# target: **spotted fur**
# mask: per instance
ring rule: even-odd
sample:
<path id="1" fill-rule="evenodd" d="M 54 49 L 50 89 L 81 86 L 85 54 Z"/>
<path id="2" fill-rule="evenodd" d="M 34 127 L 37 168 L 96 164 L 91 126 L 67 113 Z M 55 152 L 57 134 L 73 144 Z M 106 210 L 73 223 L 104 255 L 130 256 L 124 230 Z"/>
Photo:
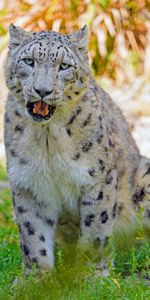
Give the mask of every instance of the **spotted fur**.
<path id="1" fill-rule="evenodd" d="M 78 247 L 84 248 L 85 244 L 94 245 L 98 248 L 105 247 L 115 228 L 119 229 L 122 223 L 134 223 L 136 215 L 142 205 L 143 209 L 143 224 L 150 226 L 150 210 L 149 206 L 150 196 L 150 160 L 140 156 L 139 152 L 129 131 L 126 121 L 118 108 L 111 99 L 97 84 L 91 75 L 87 53 L 87 30 L 86 26 L 82 29 L 70 35 L 66 35 L 50 31 L 29 33 L 11 24 L 10 29 L 10 47 L 5 69 L 6 81 L 9 91 L 6 107 L 5 126 L 5 138 L 8 172 L 13 193 L 13 201 L 20 233 L 25 265 L 29 270 L 34 262 L 41 270 L 54 266 L 54 236 L 61 234 L 67 242 L 74 239 L 78 239 Z M 51 113 L 48 118 L 36 118 L 28 112 L 27 106 L 42 100 L 49 105 Z"/>

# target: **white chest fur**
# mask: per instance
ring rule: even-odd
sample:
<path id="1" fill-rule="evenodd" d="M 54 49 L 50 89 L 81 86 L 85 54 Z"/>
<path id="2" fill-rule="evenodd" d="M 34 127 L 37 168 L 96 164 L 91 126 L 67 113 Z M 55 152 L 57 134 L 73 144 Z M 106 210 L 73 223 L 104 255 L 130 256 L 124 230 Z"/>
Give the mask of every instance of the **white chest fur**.
<path id="1" fill-rule="evenodd" d="M 60 126 L 53 125 L 51 128 L 39 126 L 33 128 L 29 127 L 25 129 L 24 136 L 18 142 L 17 148 L 19 152 L 20 157 L 25 159 L 28 162 L 22 166 L 16 157 L 16 162 L 11 165 L 10 170 L 10 174 L 13 182 L 21 187 L 32 190 L 33 193 L 38 197 L 38 201 L 49 203 L 53 208 L 61 210 L 62 206 L 63 205 L 72 210 L 76 210 L 78 205 L 78 200 L 81 193 L 81 187 L 90 184 L 91 179 L 88 173 L 88 167 L 81 162 L 73 160 L 72 158 L 75 152 L 75 146 L 66 132 L 66 129 Z"/>

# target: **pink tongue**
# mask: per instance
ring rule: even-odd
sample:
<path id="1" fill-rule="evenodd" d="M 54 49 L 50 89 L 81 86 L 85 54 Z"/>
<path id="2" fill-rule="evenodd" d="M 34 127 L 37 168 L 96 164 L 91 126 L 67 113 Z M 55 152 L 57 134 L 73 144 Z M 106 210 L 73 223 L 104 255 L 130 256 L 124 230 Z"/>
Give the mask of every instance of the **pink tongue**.
<path id="1" fill-rule="evenodd" d="M 40 100 L 40 101 L 35 102 L 34 105 L 33 111 L 38 114 L 44 116 L 45 116 L 49 113 L 48 104 L 43 101 Z"/>

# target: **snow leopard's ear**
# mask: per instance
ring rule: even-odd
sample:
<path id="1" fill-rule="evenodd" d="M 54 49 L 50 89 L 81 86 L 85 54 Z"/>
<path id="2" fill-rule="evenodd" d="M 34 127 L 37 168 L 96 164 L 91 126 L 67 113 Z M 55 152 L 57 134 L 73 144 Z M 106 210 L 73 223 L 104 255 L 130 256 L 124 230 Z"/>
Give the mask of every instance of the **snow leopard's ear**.
<path id="1" fill-rule="evenodd" d="M 83 25 L 85 26 L 81 29 L 77 31 L 72 34 L 71 35 L 71 41 L 75 47 L 76 47 L 85 54 L 86 53 L 87 55 L 88 43 L 88 29 L 87 25 Z"/>
<path id="2" fill-rule="evenodd" d="M 16 25 L 10 24 L 9 29 L 10 41 L 9 43 L 10 49 L 13 48 L 14 48 L 20 45 L 22 41 L 30 37 L 31 35 L 31 33 L 27 32 L 21 28 L 19 27 L 14 26 Z"/>

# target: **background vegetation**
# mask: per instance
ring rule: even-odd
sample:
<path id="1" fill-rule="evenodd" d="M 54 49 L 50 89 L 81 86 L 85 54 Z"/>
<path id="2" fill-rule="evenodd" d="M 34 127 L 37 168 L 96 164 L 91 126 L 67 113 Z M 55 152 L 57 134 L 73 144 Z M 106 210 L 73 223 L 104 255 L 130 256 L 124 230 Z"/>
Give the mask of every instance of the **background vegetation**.
<path id="1" fill-rule="evenodd" d="M 0 21 L 1 49 L 7 44 L 7 32 L 9 23 L 12 22 L 30 31 L 47 29 L 70 33 L 82 26 L 86 23 L 89 27 L 89 41 L 90 39 L 89 52 L 90 60 L 96 75 L 107 75 L 114 79 L 121 80 L 128 79 L 130 76 L 127 71 L 127 65 L 132 65 L 135 73 L 140 74 L 144 72 L 145 52 L 150 41 L 148 36 L 150 32 L 150 0 L 81 0 L 74 0 L 72 1 L 64 0 L 1 0 L 0 9 Z"/>

